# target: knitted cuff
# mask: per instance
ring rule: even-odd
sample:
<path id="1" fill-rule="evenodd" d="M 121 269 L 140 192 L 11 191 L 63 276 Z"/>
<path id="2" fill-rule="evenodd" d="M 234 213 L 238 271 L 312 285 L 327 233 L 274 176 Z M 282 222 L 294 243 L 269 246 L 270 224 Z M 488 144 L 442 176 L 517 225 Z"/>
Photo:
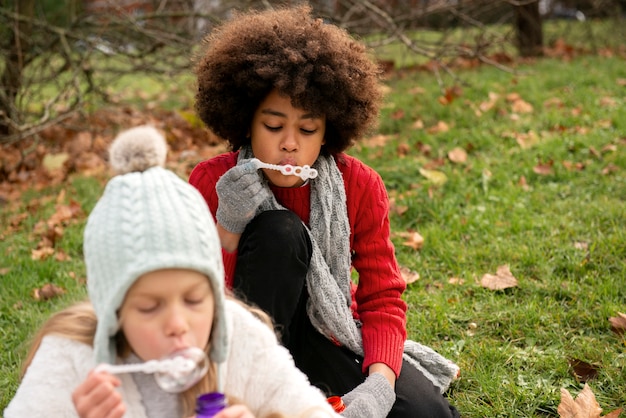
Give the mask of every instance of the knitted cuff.
<path id="1" fill-rule="evenodd" d="M 386 417 L 395 402 L 396 398 L 395 391 L 384 376 L 380 373 L 372 373 L 365 381 L 343 397 L 344 402 L 347 406 L 341 415 L 347 418 L 381 418 Z"/>

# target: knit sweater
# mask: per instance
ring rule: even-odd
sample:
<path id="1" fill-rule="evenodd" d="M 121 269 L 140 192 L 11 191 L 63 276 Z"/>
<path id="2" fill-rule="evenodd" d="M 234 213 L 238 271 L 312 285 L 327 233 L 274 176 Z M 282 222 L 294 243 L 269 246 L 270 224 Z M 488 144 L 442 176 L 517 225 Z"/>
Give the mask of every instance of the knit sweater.
<path id="1" fill-rule="evenodd" d="M 406 285 L 400 274 L 393 247 L 389 237 L 388 198 L 382 179 L 375 171 L 358 160 L 345 154 L 340 154 L 336 159 L 337 165 L 343 177 L 346 192 L 348 219 L 350 227 L 350 248 L 352 255 L 352 266 L 358 273 L 358 286 L 353 286 L 352 307 L 355 318 L 361 320 L 364 354 L 363 370 L 367 369 L 372 363 L 386 363 L 398 376 L 402 362 L 403 345 L 406 338 L 406 305 L 401 297 Z M 201 192 L 215 217 L 218 203 L 215 185 L 221 175 L 236 164 L 238 152 L 224 154 L 198 164 L 192 172 L 189 181 Z M 272 186 L 271 190 L 280 204 L 298 215 L 308 227 L 310 211 L 310 184 L 297 188 L 281 188 Z M 230 253 L 223 251 L 227 285 L 231 287 L 237 256 L 236 252 Z"/>
<path id="2" fill-rule="evenodd" d="M 288 351 L 278 343 L 272 331 L 242 306 L 232 301 L 227 301 L 225 307 L 226 321 L 229 332 L 229 351 L 225 363 L 219 368 L 227 395 L 244 402 L 256 416 L 264 416 L 272 412 L 280 412 L 288 416 L 297 415 L 311 408 L 316 407 L 307 418 L 325 418 L 336 416 L 323 394 L 309 383 L 305 375 L 296 368 Z M 71 399 L 72 392 L 95 366 L 93 350 L 91 346 L 59 336 L 47 335 L 43 340 L 14 397 L 4 412 L 4 418 L 43 417 L 78 417 Z M 136 385 L 143 380 L 134 379 L 129 375 L 118 375 L 123 382 L 119 389 L 127 409 L 126 418 L 148 418 L 145 404 L 169 398 L 167 394 L 153 385 L 140 389 Z M 151 414 L 149 418 L 159 418 L 160 415 Z"/>

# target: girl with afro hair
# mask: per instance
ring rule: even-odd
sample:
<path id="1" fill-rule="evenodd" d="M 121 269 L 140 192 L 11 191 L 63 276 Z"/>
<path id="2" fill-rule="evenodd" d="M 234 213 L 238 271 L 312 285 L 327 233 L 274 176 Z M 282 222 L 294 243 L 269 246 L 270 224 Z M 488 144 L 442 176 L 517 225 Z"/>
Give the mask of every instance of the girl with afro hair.
<path id="1" fill-rule="evenodd" d="M 226 285 L 245 301 L 261 308 L 273 318 L 283 342 L 298 366 L 327 396 L 342 396 L 346 408 L 342 415 L 349 417 L 459 417 L 457 410 L 442 396 L 459 372 L 458 367 L 428 347 L 406 339 L 406 305 L 402 298 L 405 287 L 390 239 L 389 204 L 383 181 L 373 169 L 343 152 L 375 126 L 382 99 L 379 67 L 363 46 L 343 29 L 313 17 L 309 5 L 241 13 L 214 29 L 206 38 L 204 48 L 196 63 L 197 83 L 196 110 L 209 129 L 229 143 L 232 151 L 198 163 L 188 181 L 201 192 L 216 220 L 226 272 Z"/>

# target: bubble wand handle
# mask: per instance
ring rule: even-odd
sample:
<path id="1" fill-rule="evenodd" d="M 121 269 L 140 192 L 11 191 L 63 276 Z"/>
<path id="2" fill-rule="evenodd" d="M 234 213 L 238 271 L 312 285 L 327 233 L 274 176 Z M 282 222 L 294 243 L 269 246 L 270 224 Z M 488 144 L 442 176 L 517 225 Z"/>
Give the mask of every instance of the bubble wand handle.
<path id="1" fill-rule="evenodd" d="M 317 177 L 318 173 L 316 169 L 312 168 L 308 165 L 300 166 L 294 166 L 289 164 L 283 165 L 279 165 L 271 164 L 263 162 L 256 158 L 250 160 L 259 168 L 265 168 L 280 171 L 284 175 L 294 175 L 299 177 L 305 181 L 308 179 L 313 179 Z"/>
<path id="2" fill-rule="evenodd" d="M 113 374 L 120 374 L 141 372 L 146 374 L 159 373 L 168 373 L 174 375 L 188 373 L 196 367 L 196 362 L 193 360 L 179 356 L 171 359 L 157 360 L 150 360 L 143 363 L 131 364 L 115 365 L 103 363 L 96 367 L 96 372 L 104 371 Z"/>

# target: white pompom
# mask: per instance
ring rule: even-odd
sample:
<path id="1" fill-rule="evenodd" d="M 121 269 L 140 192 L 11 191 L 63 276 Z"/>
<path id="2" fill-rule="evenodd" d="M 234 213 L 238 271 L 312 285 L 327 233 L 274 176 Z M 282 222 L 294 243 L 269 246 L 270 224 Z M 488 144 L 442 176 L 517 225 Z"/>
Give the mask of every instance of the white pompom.
<path id="1" fill-rule="evenodd" d="M 113 141 L 109 149 L 109 156 L 110 164 L 117 174 L 124 174 L 132 172 L 141 172 L 155 166 L 164 166 L 167 153 L 167 146 L 164 136 L 153 126 L 145 125 L 126 130 L 120 133 Z"/>

